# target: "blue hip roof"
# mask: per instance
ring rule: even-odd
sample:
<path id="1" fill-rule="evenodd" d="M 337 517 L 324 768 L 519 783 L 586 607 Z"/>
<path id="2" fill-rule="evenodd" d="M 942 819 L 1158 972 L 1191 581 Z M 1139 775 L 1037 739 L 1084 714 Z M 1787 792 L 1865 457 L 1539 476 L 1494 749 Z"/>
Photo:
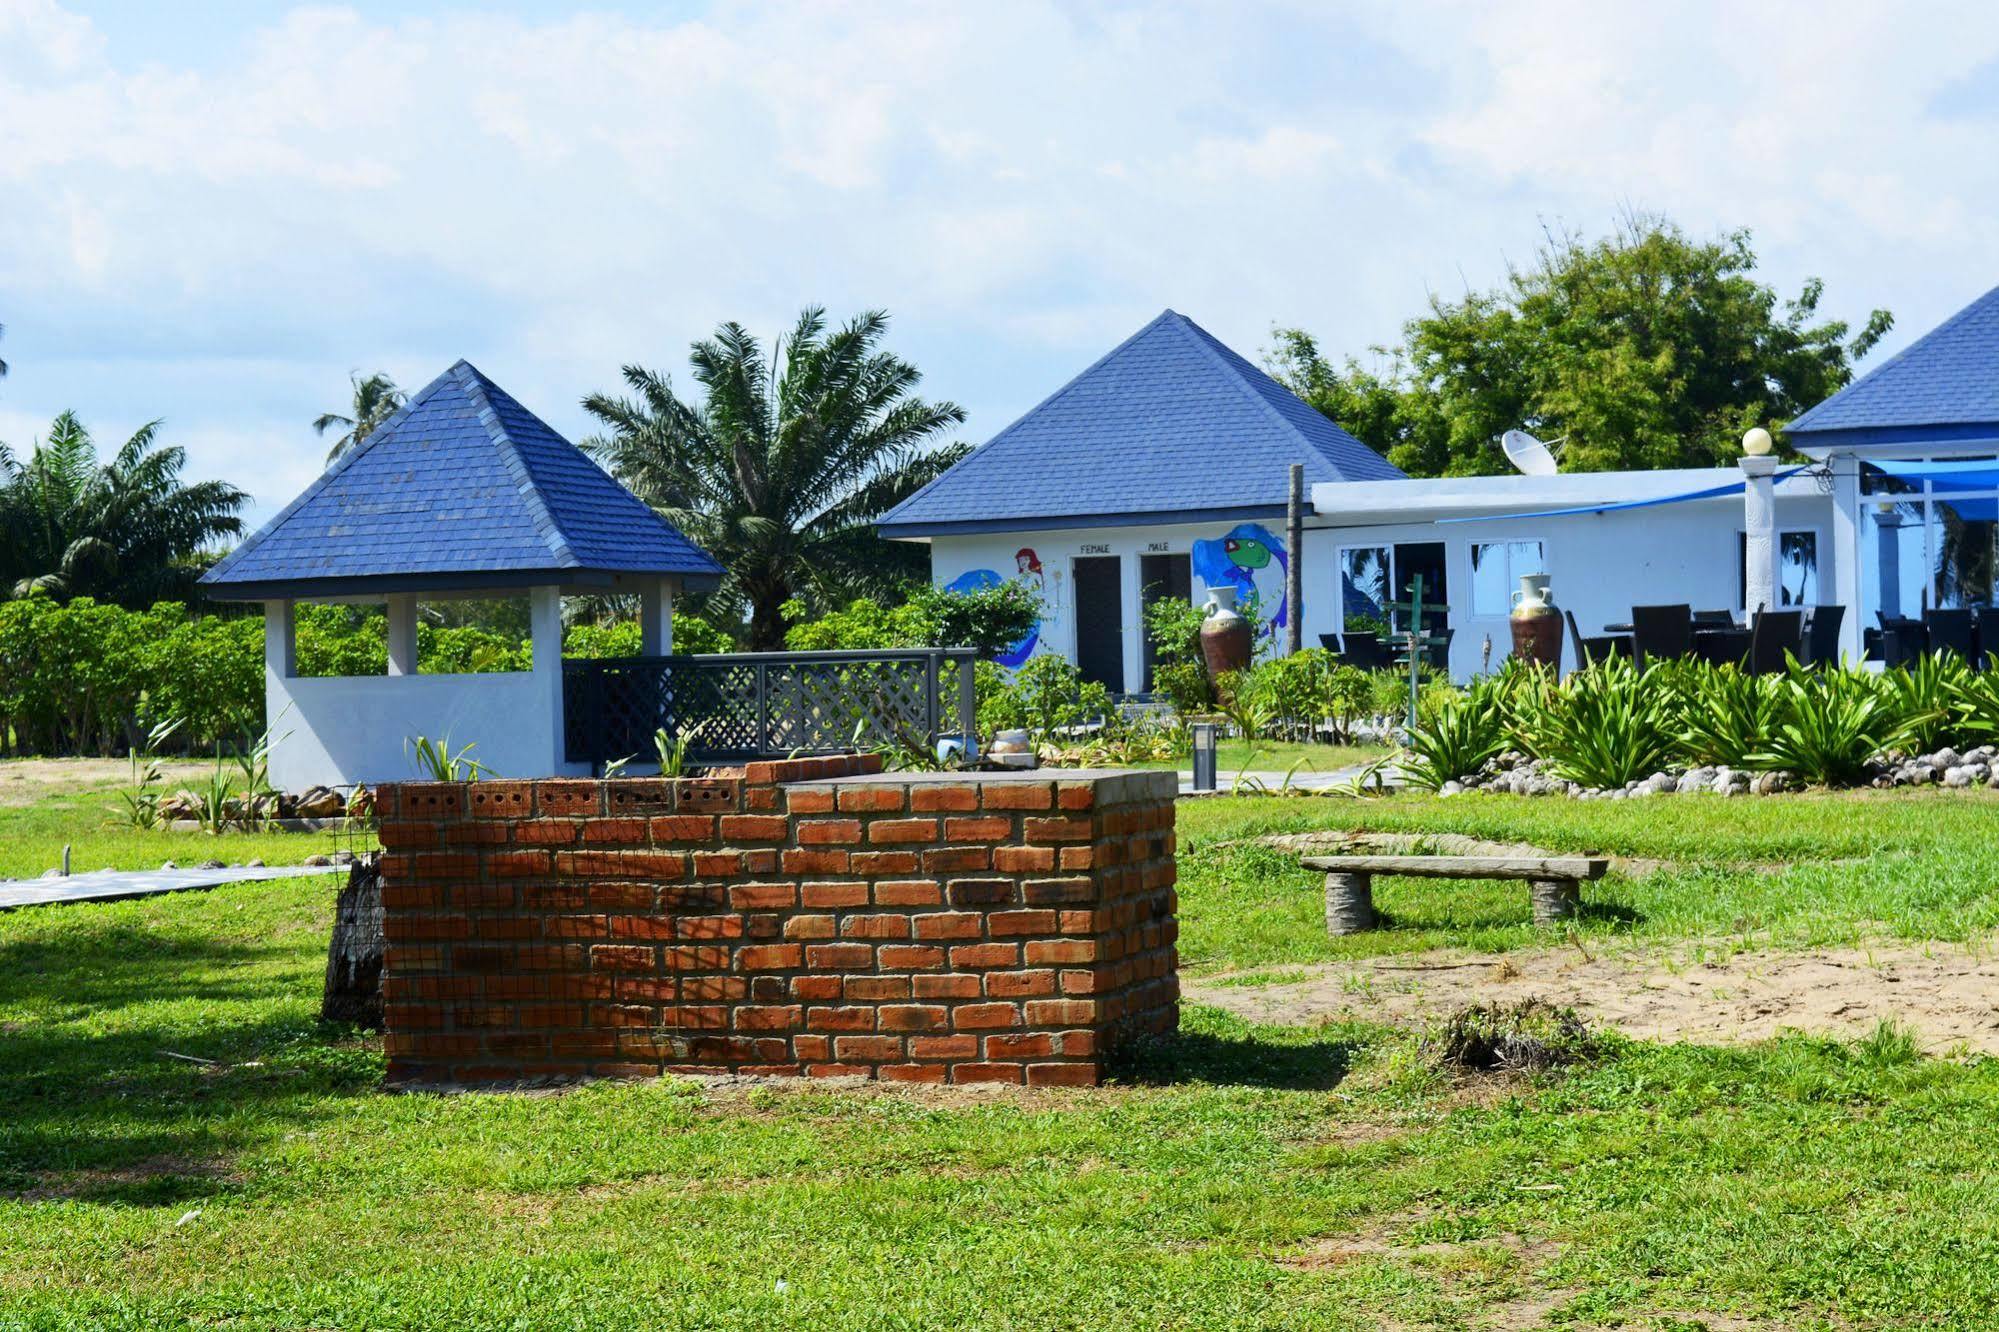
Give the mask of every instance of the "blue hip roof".
<path id="1" fill-rule="evenodd" d="M 1808 447 L 1833 445 L 1883 446 L 1999 439 L 1999 288 L 1992 289 L 1896 355 L 1790 422 L 1786 430 L 1793 444 Z"/>

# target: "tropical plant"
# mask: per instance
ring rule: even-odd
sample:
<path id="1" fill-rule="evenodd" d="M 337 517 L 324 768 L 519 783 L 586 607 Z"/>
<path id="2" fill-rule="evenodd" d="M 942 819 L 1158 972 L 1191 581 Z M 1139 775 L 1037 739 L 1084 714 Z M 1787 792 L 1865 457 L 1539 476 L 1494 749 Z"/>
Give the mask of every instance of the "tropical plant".
<path id="1" fill-rule="evenodd" d="M 653 737 L 661 776 L 676 778 L 686 775 L 690 749 L 706 726 L 704 722 L 683 728 L 678 734 L 672 735 L 663 727 L 656 730 Z"/>
<path id="2" fill-rule="evenodd" d="M 314 419 L 313 426 L 315 433 L 323 437 L 330 429 L 341 428 L 327 456 L 329 464 L 359 444 L 405 405 L 406 397 L 387 373 L 377 372 L 364 377 L 358 371 L 350 374 L 351 402 L 346 413 L 326 412 Z"/>
<path id="3" fill-rule="evenodd" d="M 1923 715 L 1907 715 L 1865 672 L 1846 669 L 1809 669 L 1794 664 L 1777 682 L 1778 715 L 1768 743 L 1751 760 L 1758 766 L 1789 771 L 1810 782 L 1831 785 L 1853 782 L 1863 777 L 1870 759 L 1906 740 L 1914 727 L 1928 719 Z"/>
<path id="4" fill-rule="evenodd" d="M 1975 677 L 1965 660 L 1955 653 L 1937 652 L 1923 655 L 1893 671 L 1884 672 L 1878 681 L 1886 704 L 1903 725 L 1897 740 L 1918 752 L 1932 752 L 1943 745 L 1960 718 L 1957 705 L 1964 696 L 1964 686 Z"/>
<path id="5" fill-rule="evenodd" d="M 192 595 L 201 552 L 242 531 L 238 513 L 248 496 L 220 481 L 183 482 L 187 455 L 179 446 L 157 446 L 158 420 L 139 428 L 108 461 L 101 460 L 94 439 L 73 412 L 63 412 L 23 462 L 0 443 L 0 585 L 18 598 L 40 590 L 62 601 L 84 594 L 136 608 Z"/>
<path id="6" fill-rule="evenodd" d="M 1493 681 L 1478 681 L 1467 689 L 1433 693 L 1420 701 L 1417 725 L 1405 735 L 1401 769 L 1409 783 L 1433 791 L 1443 784 L 1478 772 L 1487 762 L 1508 748 L 1504 688 Z"/>
<path id="7" fill-rule="evenodd" d="M 1574 673 L 1565 681 L 1549 684 L 1533 712 L 1516 715 L 1515 726 L 1528 738 L 1532 752 L 1543 757 L 1556 777 L 1592 788 L 1620 788 L 1667 765 L 1677 749 L 1680 727 L 1669 681 L 1671 662 L 1653 661 L 1641 667 L 1622 659 L 1610 659 Z"/>
<path id="8" fill-rule="evenodd" d="M 776 650 L 785 644 L 784 604 L 798 595 L 829 602 L 870 594 L 885 596 L 924 573 L 925 550 L 882 540 L 873 531 L 877 519 L 965 455 L 965 445 L 937 446 L 942 433 L 965 420 L 963 410 L 950 402 L 929 403 L 913 395 L 921 376 L 912 365 L 879 348 L 889 322 L 885 313 L 870 310 L 829 334 L 823 309 L 812 307 L 767 352 L 754 336 L 733 322 L 694 346 L 690 360 L 704 399 L 698 406 L 677 397 L 665 375 L 630 364 L 623 369 L 629 399 L 592 393 L 583 404 L 609 431 L 585 443 L 619 479 L 713 555 L 726 571 L 715 599 L 746 616 L 751 649 Z"/>
<path id="9" fill-rule="evenodd" d="M 1974 673 L 1967 672 L 1955 683 L 1950 701 L 1956 732 L 1967 738 L 1976 738 L 1988 744 L 1999 737 L 1999 666 L 1989 662 L 1986 670 Z"/>
<path id="10" fill-rule="evenodd" d="M 434 740 L 422 735 L 406 738 L 405 749 L 410 756 L 415 770 L 424 779 L 442 782 L 478 781 L 495 773 L 470 756 L 477 743 L 473 741 L 453 751 L 449 736 Z"/>
<path id="11" fill-rule="evenodd" d="M 1715 667 L 1690 670 L 1681 681 L 1683 754 L 1693 763 L 1744 767 L 1767 745 L 1780 712 L 1774 677 L 1747 674 L 1731 663 Z"/>
<path id="12" fill-rule="evenodd" d="M 170 718 L 156 723 L 149 731 L 144 746 L 132 746 L 128 751 L 131 779 L 130 789 L 120 793 L 124 808 L 111 807 L 113 813 L 134 829 L 156 830 L 166 822 L 159 811 L 165 783 L 160 750 L 182 726 L 184 718 Z"/>
<path id="13" fill-rule="evenodd" d="M 220 835 L 238 818 L 240 810 L 236 797 L 236 786 L 222 749 L 217 747 L 214 768 L 207 781 L 191 791 L 195 798 L 194 816 L 200 830 L 211 835 Z"/>
<path id="14" fill-rule="evenodd" d="M 1035 656 L 1014 673 L 1012 681 L 990 695 L 980 696 L 979 725 L 983 732 L 1015 728 L 1026 729 L 1037 743 L 1047 742 L 1063 731 L 1114 721 L 1116 711 L 1103 684 L 1084 680 L 1076 667 L 1065 658 L 1048 654 Z"/>
<path id="15" fill-rule="evenodd" d="M 1243 741 L 1254 744 L 1262 739 L 1278 716 L 1277 710 L 1268 696 L 1267 689 L 1260 687 L 1258 674 L 1254 669 L 1221 673 L 1216 679 L 1217 709 Z"/>

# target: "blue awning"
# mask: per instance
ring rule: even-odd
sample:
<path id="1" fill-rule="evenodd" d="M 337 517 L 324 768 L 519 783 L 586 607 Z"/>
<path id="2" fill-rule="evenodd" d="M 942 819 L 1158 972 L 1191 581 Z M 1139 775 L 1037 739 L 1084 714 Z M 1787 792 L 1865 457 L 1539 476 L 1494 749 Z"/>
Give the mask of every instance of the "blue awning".
<path id="1" fill-rule="evenodd" d="M 1910 483 L 1928 481 L 1938 490 L 1999 490 L 1999 459 L 1956 461 L 1866 461 L 1865 465 L 1888 476 Z"/>
<path id="2" fill-rule="evenodd" d="M 1635 500 L 1529 512 L 1494 515 L 1478 515 L 1437 519 L 1438 523 L 1484 522 L 1547 518 L 1640 509 L 1684 502 L 1743 494 L 1747 481 L 1735 481 L 1721 485 L 1680 494 Z M 1809 469 L 1801 465 L 1775 474 L 1772 482 L 1779 482 Z"/>

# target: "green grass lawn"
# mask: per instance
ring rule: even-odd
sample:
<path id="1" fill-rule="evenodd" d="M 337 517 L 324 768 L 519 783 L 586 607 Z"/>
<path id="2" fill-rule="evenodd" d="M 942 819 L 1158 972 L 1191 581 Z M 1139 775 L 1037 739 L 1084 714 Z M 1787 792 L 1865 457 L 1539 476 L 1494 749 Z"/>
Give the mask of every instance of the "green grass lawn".
<path id="1" fill-rule="evenodd" d="M 155 869 L 168 859 L 186 867 L 213 858 L 236 864 L 259 858 L 272 865 L 301 863 L 310 854 L 374 846 L 372 838 L 362 834 L 230 832 L 217 836 L 196 832 L 139 830 L 122 819 L 125 764 L 96 761 L 0 760 L 0 879 L 32 878 L 59 864 L 63 845 L 70 844 L 72 872 L 102 869 Z M 175 776 L 180 780 L 197 779 L 209 769 L 204 765 L 178 765 Z"/>
<path id="2" fill-rule="evenodd" d="M 613 1084 L 549 1095 L 382 1095 L 375 1039 L 315 1023 L 331 884 L 307 880 L 124 903 L 0 914 L 0 1327 L 1293 1328 L 1608 1326 L 1675 1328 L 1985 1326 L 1999 1294 L 1999 1061 L 1924 1059 L 1892 1034 L 1854 1046 L 1797 1038 L 1740 1050 L 1614 1043 L 1593 1065 L 1533 1080 L 1453 1079 L 1432 1070 L 1413 1037 L 1383 1028 L 1261 1029 L 1191 1009 L 1179 1037 L 1126 1068 L 1120 1085 L 1079 1093 L 941 1093 Z M 1206 969 L 1260 964 L 1290 938 L 1302 959 L 1320 930 L 1313 912 L 1284 921 L 1262 900 L 1299 889 L 1239 839 L 1261 831 L 1335 825 L 1459 831 L 1685 860 L 1678 874 L 1613 886 L 1639 918 L 1590 917 L 1585 932 L 1699 936 L 1730 912 L 1762 914 L 1764 931 L 1803 941 L 1817 912 L 1839 929 L 1894 928 L 1952 939 L 1988 920 L 1992 860 L 1977 844 L 1999 802 L 1934 795 L 1592 804 L 1507 799 L 1217 800 L 1183 806 L 1183 949 Z M 1398 932 L 1440 943 L 1531 935 L 1511 897 Z M 1898 873 L 1849 864 L 1823 887 L 1800 866 L 1878 849 Z"/>
<path id="3" fill-rule="evenodd" d="M 1221 786 L 1226 789 L 1237 774 L 1244 771 L 1282 774 L 1296 767 L 1299 772 L 1331 771 L 1368 763 L 1387 756 L 1392 750 L 1385 746 L 1312 744 L 1274 740 L 1251 744 L 1236 740 L 1226 740 L 1217 745 L 1217 769 Z M 1183 771 L 1192 771 L 1192 759 L 1188 757 L 1135 765 L 1152 768 L 1176 768 Z"/>

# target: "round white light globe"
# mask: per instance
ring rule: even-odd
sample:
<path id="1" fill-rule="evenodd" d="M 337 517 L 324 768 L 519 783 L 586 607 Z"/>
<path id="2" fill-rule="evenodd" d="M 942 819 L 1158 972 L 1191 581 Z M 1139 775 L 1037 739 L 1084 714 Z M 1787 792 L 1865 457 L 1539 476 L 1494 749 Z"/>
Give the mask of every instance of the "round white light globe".
<path id="1" fill-rule="evenodd" d="M 1767 456 L 1773 450 L 1773 440 L 1771 434 L 1763 427 L 1754 427 L 1745 433 L 1742 440 L 1742 447 L 1745 454 L 1755 457 Z"/>

